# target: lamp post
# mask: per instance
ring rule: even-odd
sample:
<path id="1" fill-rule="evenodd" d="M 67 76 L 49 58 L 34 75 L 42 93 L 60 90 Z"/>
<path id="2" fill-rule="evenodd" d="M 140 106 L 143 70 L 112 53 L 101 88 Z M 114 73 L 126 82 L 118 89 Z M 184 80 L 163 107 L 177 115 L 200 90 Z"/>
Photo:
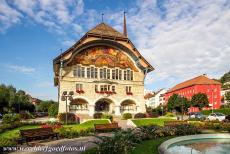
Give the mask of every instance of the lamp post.
<path id="1" fill-rule="evenodd" d="M 183 102 L 184 104 L 183 100 L 183 96 L 181 94 L 180 97 L 182 102 L 182 106 L 181 104 L 182 108 L 181 111 L 182 109 L 182 122 L 183 120 L 183 105 L 184 107 Z"/>
<path id="2" fill-rule="evenodd" d="M 161 106 L 162 114 L 163 117 L 163 106 Z"/>
<path id="3" fill-rule="evenodd" d="M 212 88 L 212 112 L 213 114 L 214 106 L 214 95 L 213 97 L 214 93 L 214 90 Z"/>
<path id="4" fill-rule="evenodd" d="M 62 94 L 61 100 L 64 101 L 66 101 L 66 117 L 65 121 L 66 119 L 66 124 L 69 124 L 67 123 L 68 121 L 68 117 L 67 112 L 68 114 L 67 106 L 67 102 L 68 100 L 71 101 L 73 100 L 73 97 L 72 97 L 74 94 L 73 90 L 72 92 L 71 90 L 68 94 L 67 91 L 64 91 Z"/>

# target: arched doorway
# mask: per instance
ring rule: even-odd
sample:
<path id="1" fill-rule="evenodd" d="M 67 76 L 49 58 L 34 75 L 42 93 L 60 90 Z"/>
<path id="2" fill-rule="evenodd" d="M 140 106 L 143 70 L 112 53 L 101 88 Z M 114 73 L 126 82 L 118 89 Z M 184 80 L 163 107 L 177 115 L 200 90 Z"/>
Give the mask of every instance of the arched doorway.
<path id="1" fill-rule="evenodd" d="M 84 111 L 88 110 L 88 102 L 85 100 L 81 98 L 76 98 L 78 99 L 74 99 L 70 102 L 69 106 L 69 110 L 72 111 Z"/>
<path id="2" fill-rule="evenodd" d="M 128 100 L 130 99 L 126 100 L 125 100 L 121 102 L 121 109 L 120 107 L 121 113 L 124 112 L 135 112 L 137 110 L 136 107 L 136 103 L 132 100 Z"/>
<path id="3" fill-rule="evenodd" d="M 113 103 L 110 99 L 104 98 L 100 99 L 95 103 L 95 111 L 98 112 L 108 112 L 112 113 L 112 107 L 113 109 L 112 105 Z"/>

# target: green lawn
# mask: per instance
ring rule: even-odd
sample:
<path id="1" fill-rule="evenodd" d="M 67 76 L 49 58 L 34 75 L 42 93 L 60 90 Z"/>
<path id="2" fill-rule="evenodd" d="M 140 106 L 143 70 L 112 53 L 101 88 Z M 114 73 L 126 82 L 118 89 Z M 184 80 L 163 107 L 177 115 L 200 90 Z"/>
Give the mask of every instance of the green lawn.
<path id="1" fill-rule="evenodd" d="M 94 124 L 105 124 L 109 123 L 109 121 L 104 119 L 100 119 L 102 120 L 91 120 L 81 124 L 74 124 L 68 125 L 64 125 L 65 128 L 70 128 L 70 127 L 74 130 L 82 130 L 90 128 L 94 128 Z"/>
<path id="2" fill-rule="evenodd" d="M 94 124 L 104 124 L 109 123 L 108 120 L 104 120 L 105 119 L 101 120 L 93 120 L 80 124 L 76 124 L 64 125 L 64 127 L 69 128 L 71 127 L 72 129 L 77 130 L 82 130 L 90 128 L 94 128 Z M 28 125 L 20 127 L 7 131 L 6 131 L 0 134 L 0 138 L 18 138 L 19 136 L 19 130 L 24 129 L 29 129 L 38 128 L 41 126 L 37 125 Z"/>
<path id="3" fill-rule="evenodd" d="M 4 132 L 0 134 L 0 138 L 10 138 L 8 139 L 13 138 L 18 138 L 19 136 L 19 130 L 31 129 L 35 128 L 39 128 L 39 125 L 27 125 L 20 127 L 7 131 Z"/>
<path id="4" fill-rule="evenodd" d="M 158 154 L 158 148 L 160 144 L 167 140 L 174 137 L 171 136 L 169 137 L 164 137 L 151 140 L 148 140 L 144 141 L 137 145 L 137 146 L 132 153 L 133 154 L 143 154 L 141 153 L 148 154 Z"/>
<path id="5" fill-rule="evenodd" d="M 132 120 L 134 124 L 138 126 L 151 125 L 157 125 L 162 126 L 164 125 L 164 121 L 173 121 L 176 119 L 170 118 L 143 118 L 141 119 L 134 119 Z"/>

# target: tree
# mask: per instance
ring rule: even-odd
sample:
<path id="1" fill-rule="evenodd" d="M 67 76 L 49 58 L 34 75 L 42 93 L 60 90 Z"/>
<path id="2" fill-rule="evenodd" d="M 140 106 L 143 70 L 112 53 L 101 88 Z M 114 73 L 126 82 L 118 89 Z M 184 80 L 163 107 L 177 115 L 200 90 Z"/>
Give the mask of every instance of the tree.
<path id="1" fill-rule="evenodd" d="M 37 107 L 37 111 L 44 112 L 48 112 L 49 107 L 54 103 L 55 103 L 55 102 L 51 100 L 49 101 L 41 101 Z"/>
<path id="2" fill-rule="evenodd" d="M 200 109 L 202 109 L 204 107 L 209 105 L 209 103 L 207 95 L 203 93 L 196 93 L 198 94 L 194 94 L 192 97 L 191 102 L 192 106 L 197 107 Z"/>
<path id="3" fill-rule="evenodd" d="M 173 94 L 169 99 L 167 105 L 167 107 L 168 111 L 177 110 L 175 111 L 182 112 L 182 108 L 184 111 L 187 111 L 190 105 L 190 103 L 187 99 L 186 97 L 180 96 L 177 94 Z"/>
<path id="4" fill-rule="evenodd" d="M 228 92 L 226 92 L 225 95 L 225 100 L 228 102 L 226 103 L 230 103 L 230 91 Z"/>
<path id="5" fill-rule="evenodd" d="M 58 103 L 54 103 L 51 105 L 50 106 L 48 109 L 48 113 L 50 117 L 56 117 L 58 113 Z"/>

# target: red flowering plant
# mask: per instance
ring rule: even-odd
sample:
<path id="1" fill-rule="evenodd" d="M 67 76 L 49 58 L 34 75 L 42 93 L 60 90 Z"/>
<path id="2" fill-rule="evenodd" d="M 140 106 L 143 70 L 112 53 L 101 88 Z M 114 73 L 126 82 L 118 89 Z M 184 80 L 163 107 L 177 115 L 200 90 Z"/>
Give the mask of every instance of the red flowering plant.
<path id="1" fill-rule="evenodd" d="M 61 123 L 57 122 L 48 122 L 44 124 L 42 124 L 41 123 L 40 128 L 52 128 L 54 130 L 59 129 L 63 127 Z"/>
<path id="2" fill-rule="evenodd" d="M 128 92 L 125 94 L 129 95 L 133 95 L 133 93 L 132 92 Z"/>
<path id="3" fill-rule="evenodd" d="M 76 90 L 77 93 L 82 94 L 80 93 L 85 93 L 84 90 Z"/>

